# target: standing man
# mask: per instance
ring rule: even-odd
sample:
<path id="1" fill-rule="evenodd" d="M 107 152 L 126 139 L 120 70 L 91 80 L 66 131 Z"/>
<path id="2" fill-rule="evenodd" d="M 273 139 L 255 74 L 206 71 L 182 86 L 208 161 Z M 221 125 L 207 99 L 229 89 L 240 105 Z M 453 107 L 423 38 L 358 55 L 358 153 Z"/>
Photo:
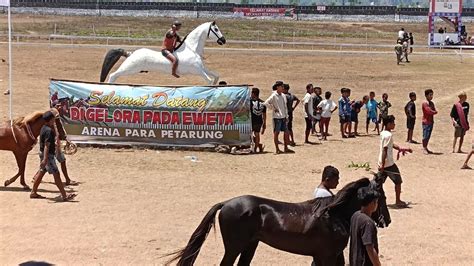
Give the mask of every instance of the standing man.
<path id="1" fill-rule="evenodd" d="M 40 135 L 40 151 L 39 155 L 41 163 L 40 164 L 40 168 L 36 174 L 34 178 L 34 182 L 32 192 L 31 190 L 30 198 L 34 199 L 37 198 L 45 198 L 37 193 L 37 191 L 42 179 L 46 172 L 53 175 L 54 179 L 56 185 L 60 191 L 63 201 L 71 200 L 77 195 L 73 194 L 66 194 L 64 187 L 61 181 L 59 171 L 55 161 L 56 147 L 56 132 L 54 128 L 56 118 L 52 111 L 44 112 L 43 118 L 47 123 L 41 128 Z"/>
<path id="2" fill-rule="evenodd" d="M 172 64 L 172 75 L 176 77 L 177 78 L 181 77 L 176 73 L 178 65 L 178 59 L 173 53 L 178 44 L 180 44 L 182 41 L 180 37 L 177 32 L 180 30 L 181 26 L 181 22 L 177 21 L 174 21 L 172 25 L 171 29 L 166 32 L 165 37 L 162 44 L 161 51 L 162 55 L 168 59 Z"/>
<path id="3" fill-rule="evenodd" d="M 404 149 L 395 144 L 394 145 L 393 136 L 391 132 L 395 127 L 395 118 L 393 115 L 389 115 L 386 119 L 386 125 L 385 129 L 380 133 L 381 139 L 380 146 L 380 150 L 378 162 L 379 172 L 378 174 L 385 178 L 388 176 L 395 184 L 396 206 L 402 208 L 408 205 L 400 199 L 402 179 L 400 172 L 397 166 L 394 161 L 393 154 L 393 149 L 400 151 L 411 151 L 408 149 Z"/>
<path id="4" fill-rule="evenodd" d="M 410 32 L 409 35 L 410 52 L 410 54 L 413 53 L 414 38 L 413 37 L 412 32 Z"/>
<path id="5" fill-rule="evenodd" d="M 300 100 L 294 95 L 288 92 L 290 88 L 289 84 L 284 84 L 284 88 L 283 92 L 286 96 L 287 100 L 288 118 L 288 123 L 287 127 L 289 134 L 290 144 L 291 146 L 295 146 L 294 136 L 292 128 L 293 122 L 293 112 L 300 102 Z M 296 102 L 296 104 L 293 103 Z"/>
<path id="6" fill-rule="evenodd" d="M 453 105 L 450 115 L 455 130 L 454 134 L 453 147 L 453 153 L 455 152 L 456 142 L 459 137 L 459 144 L 457 152 L 462 154 L 462 147 L 465 135 L 469 128 L 468 116 L 470 107 L 468 102 L 466 102 L 467 98 L 467 94 L 464 92 L 462 92 L 458 95 L 459 101 Z"/>
<path id="7" fill-rule="evenodd" d="M 258 148 L 259 153 L 263 152 L 264 147 L 260 142 L 260 134 L 264 134 L 266 127 L 266 108 L 263 102 L 259 97 L 259 88 L 252 88 L 251 95 L 251 118 L 253 137 L 254 144 L 255 144 L 253 152 L 256 153 Z"/>
<path id="8" fill-rule="evenodd" d="M 416 94 L 415 92 L 411 92 L 410 91 L 409 96 L 410 101 L 406 104 L 405 108 L 405 112 L 407 120 L 406 124 L 408 129 L 406 142 L 415 144 L 419 143 L 413 140 L 413 135 L 416 119 L 416 108 L 415 104 L 416 98 Z"/>
<path id="9" fill-rule="evenodd" d="M 397 43 L 394 48 L 396 53 L 397 63 L 397 65 L 399 65 L 403 58 L 403 47 L 402 40 L 398 38 Z"/>
<path id="10" fill-rule="evenodd" d="M 400 28 L 402 29 L 398 32 L 398 39 L 402 39 L 403 40 L 405 36 L 406 33 L 405 32 L 404 28 Z"/>
<path id="11" fill-rule="evenodd" d="M 438 113 L 433 102 L 432 103 L 433 95 L 434 93 L 432 89 L 428 89 L 426 90 L 425 91 L 425 95 L 426 101 L 422 103 L 423 119 L 422 118 L 423 138 L 422 142 L 423 144 L 424 154 L 432 154 L 433 152 L 428 149 L 428 144 L 431 137 L 432 132 L 434 124 L 434 115 Z"/>
<path id="12" fill-rule="evenodd" d="M 312 105 L 312 95 L 314 91 L 313 85 L 311 84 L 307 84 L 306 87 L 306 93 L 303 99 L 304 115 L 306 127 L 305 130 L 305 143 L 310 144 L 312 143 L 309 140 L 309 136 L 312 129 L 312 122 L 313 118 L 312 113 L 313 108 Z"/>
<path id="13" fill-rule="evenodd" d="M 288 148 L 289 142 L 289 134 L 287 128 L 288 116 L 287 103 L 287 99 L 283 92 L 283 81 L 277 81 L 273 86 L 273 92 L 271 96 L 264 102 L 265 106 L 273 111 L 272 115 L 273 119 L 274 127 L 274 133 L 275 155 L 283 153 L 279 148 L 278 143 L 279 133 L 284 131 L 284 153 L 295 153 Z"/>
<path id="14" fill-rule="evenodd" d="M 312 130 L 315 134 L 316 132 L 316 124 L 320 125 L 318 126 L 320 127 L 321 114 L 321 110 L 317 108 L 319 104 L 322 100 L 322 96 L 321 98 L 322 91 L 321 87 L 314 87 L 314 93 L 312 99 L 312 103 L 313 111 L 312 110 L 313 121 Z"/>

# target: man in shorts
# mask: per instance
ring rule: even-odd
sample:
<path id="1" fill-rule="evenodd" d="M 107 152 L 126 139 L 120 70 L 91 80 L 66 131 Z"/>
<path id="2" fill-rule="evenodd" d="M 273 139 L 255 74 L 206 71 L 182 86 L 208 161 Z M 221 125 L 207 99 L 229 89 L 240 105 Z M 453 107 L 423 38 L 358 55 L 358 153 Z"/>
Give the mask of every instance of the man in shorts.
<path id="1" fill-rule="evenodd" d="M 261 153 L 264 149 L 263 144 L 260 143 L 260 134 L 264 134 L 266 127 L 266 108 L 263 101 L 259 97 L 259 88 L 252 88 L 251 95 L 251 117 L 253 137 L 254 144 L 255 144 L 253 152 L 256 153 L 257 151 Z"/>
<path id="2" fill-rule="evenodd" d="M 306 127 L 305 128 L 305 143 L 310 144 L 312 143 L 309 140 L 309 136 L 312 129 L 312 122 L 313 118 L 312 113 L 313 108 L 312 105 L 313 104 L 312 99 L 312 95 L 314 91 L 313 85 L 311 84 L 307 84 L 306 87 L 306 93 L 303 99 L 304 115 Z"/>
<path id="3" fill-rule="evenodd" d="M 363 100 L 355 101 L 351 104 L 351 123 L 354 122 L 354 134 L 355 136 L 359 136 L 358 131 L 358 115 L 362 107 L 365 106 L 369 99 L 369 97 L 370 96 L 366 95 L 361 99 Z"/>
<path id="4" fill-rule="evenodd" d="M 375 99 L 375 93 L 376 92 L 372 91 L 369 94 L 369 99 L 367 103 L 366 104 L 367 113 L 366 126 L 366 134 L 369 135 L 368 131 L 370 122 L 372 122 L 376 125 L 373 131 L 377 130 L 377 134 L 379 134 L 379 130 L 378 115 L 377 107 L 378 103 Z"/>
<path id="5" fill-rule="evenodd" d="M 411 92 L 410 91 L 409 96 L 410 101 L 405 105 L 405 112 L 407 121 L 406 125 L 408 130 L 407 134 L 407 138 L 406 142 L 415 144 L 419 143 L 413 140 L 413 135 L 416 119 L 416 107 L 415 103 L 416 99 L 416 94 L 415 92 Z"/>
<path id="6" fill-rule="evenodd" d="M 346 135 L 347 130 L 351 122 L 351 108 L 350 101 L 348 97 L 348 88 L 341 88 L 341 96 L 338 101 L 339 116 L 340 120 L 340 125 L 341 137 L 343 138 L 347 138 L 351 135 Z M 349 131 L 350 133 L 350 128 Z"/>
<path id="7" fill-rule="evenodd" d="M 289 93 L 290 88 L 289 84 L 284 84 L 284 88 L 283 92 L 286 96 L 287 100 L 288 118 L 288 122 L 287 127 L 289 134 L 290 144 L 291 146 L 295 146 L 296 144 L 294 140 L 293 127 L 293 112 L 300 102 L 300 100 L 293 94 Z"/>
<path id="8" fill-rule="evenodd" d="M 47 123 L 41 128 L 40 135 L 40 153 L 39 155 L 41 163 L 40 164 L 40 168 L 36 174 L 34 178 L 34 182 L 32 190 L 30 196 L 30 198 L 34 199 L 39 198 L 45 198 L 38 194 L 37 191 L 42 179 L 46 172 L 53 175 L 54 179 L 56 185 L 60 191 L 63 201 L 68 201 L 73 199 L 76 195 L 74 194 L 66 194 L 64 187 L 61 181 L 59 171 L 55 161 L 56 147 L 56 132 L 54 128 L 56 118 L 52 111 L 48 111 L 44 113 L 43 118 Z"/>
<path id="9" fill-rule="evenodd" d="M 274 133 L 275 155 L 283 153 L 279 148 L 279 133 L 284 132 L 284 153 L 294 153 L 294 151 L 288 148 L 289 142 L 289 133 L 287 129 L 288 116 L 287 103 L 287 99 L 283 91 L 284 86 L 282 81 L 278 81 L 272 87 L 273 91 L 272 95 L 264 102 L 265 106 L 273 111 L 272 115 L 273 119 L 274 127 Z"/>
<path id="10" fill-rule="evenodd" d="M 455 153 L 455 149 L 458 137 L 459 139 L 459 144 L 457 152 L 462 153 L 462 148 L 464 137 L 466 133 L 469 129 L 469 123 L 468 118 L 470 106 L 467 101 L 467 94 L 464 92 L 462 92 L 458 95 L 459 101 L 453 105 L 450 115 L 454 128 L 453 153 Z"/>
<path id="11" fill-rule="evenodd" d="M 165 37 L 162 44 L 161 51 L 162 55 L 169 60 L 172 64 L 172 75 L 176 77 L 177 78 L 181 77 L 176 73 L 178 65 L 178 59 L 173 53 L 178 44 L 180 44 L 182 41 L 180 37 L 177 32 L 180 30 L 181 26 L 181 22 L 177 21 L 174 21 L 172 25 L 171 29 L 166 32 Z"/>
<path id="12" fill-rule="evenodd" d="M 395 183 L 396 206 L 402 208 L 408 205 L 400 199 L 402 179 L 400 172 L 397 166 L 394 161 L 393 154 L 393 148 L 399 151 L 404 149 L 395 144 L 394 144 L 392 132 L 391 132 L 395 127 L 395 118 L 393 115 L 389 115 L 385 118 L 386 120 L 386 125 L 385 129 L 380 134 L 381 138 L 380 147 L 380 151 L 378 161 L 378 165 L 379 169 L 378 175 L 380 175 L 384 178 L 388 177 Z"/>
<path id="13" fill-rule="evenodd" d="M 422 103 L 423 118 L 422 120 L 423 136 L 422 145 L 423 143 L 424 154 L 433 154 L 433 152 L 432 151 L 428 149 L 429 140 L 430 140 L 434 124 L 434 116 L 438 113 L 432 100 L 433 98 L 434 93 L 432 89 L 426 89 L 425 92 L 426 101 Z"/>

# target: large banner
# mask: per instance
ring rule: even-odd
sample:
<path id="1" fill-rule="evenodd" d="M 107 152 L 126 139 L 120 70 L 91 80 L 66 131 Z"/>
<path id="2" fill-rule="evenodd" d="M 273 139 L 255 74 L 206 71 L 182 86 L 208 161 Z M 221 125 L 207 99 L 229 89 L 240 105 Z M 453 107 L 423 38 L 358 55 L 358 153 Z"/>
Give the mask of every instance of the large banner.
<path id="1" fill-rule="evenodd" d="M 248 16 L 251 17 L 263 16 L 276 17 L 293 17 L 295 14 L 295 9 L 293 8 L 248 8 L 234 7 L 233 10 L 235 16 L 242 17 Z"/>
<path id="2" fill-rule="evenodd" d="M 66 131 L 70 140 L 78 143 L 101 144 L 134 145 L 143 144 L 161 146 L 199 146 L 203 147 L 219 145 L 249 145 L 251 140 L 250 95 L 248 86 L 208 87 L 163 87 L 89 83 L 75 81 L 57 80 L 51 80 L 49 88 L 50 92 L 50 104 L 58 108 Z"/>

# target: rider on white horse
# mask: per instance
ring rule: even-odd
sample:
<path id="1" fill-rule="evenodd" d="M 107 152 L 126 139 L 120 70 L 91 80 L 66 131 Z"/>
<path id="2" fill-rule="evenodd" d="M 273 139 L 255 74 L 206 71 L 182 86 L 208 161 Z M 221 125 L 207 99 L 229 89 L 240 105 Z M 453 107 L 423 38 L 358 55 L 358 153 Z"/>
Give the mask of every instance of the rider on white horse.
<path id="1" fill-rule="evenodd" d="M 180 77 L 180 76 L 176 74 L 176 72 L 178 65 L 178 59 L 173 53 L 178 43 L 181 45 L 182 41 L 180 37 L 177 33 L 177 31 L 179 31 L 181 27 L 181 22 L 177 21 L 174 21 L 172 25 L 171 29 L 166 32 L 165 37 L 163 41 L 161 53 L 165 57 L 172 63 L 172 75 L 178 78 Z"/>

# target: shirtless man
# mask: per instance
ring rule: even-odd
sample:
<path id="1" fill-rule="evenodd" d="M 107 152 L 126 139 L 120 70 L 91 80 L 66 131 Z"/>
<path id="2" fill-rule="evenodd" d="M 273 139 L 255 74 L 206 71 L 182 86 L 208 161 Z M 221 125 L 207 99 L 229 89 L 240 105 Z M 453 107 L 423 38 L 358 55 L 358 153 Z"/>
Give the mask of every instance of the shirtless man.
<path id="1" fill-rule="evenodd" d="M 178 43 L 180 44 L 182 41 L 180 37 L 177 33 L 181 27 L 181 23 L 178 21 L 174 21 L 170 30 L 167 31 L 164 38 L 161 50 L 163 56 L 167 58 L 172 64 L 172 75 L 176 77 L 177 78 L 181 77 L 180 76 L 176 74 L 176 72 L 178 65 L 178 59 L 173 53 Z"/>

